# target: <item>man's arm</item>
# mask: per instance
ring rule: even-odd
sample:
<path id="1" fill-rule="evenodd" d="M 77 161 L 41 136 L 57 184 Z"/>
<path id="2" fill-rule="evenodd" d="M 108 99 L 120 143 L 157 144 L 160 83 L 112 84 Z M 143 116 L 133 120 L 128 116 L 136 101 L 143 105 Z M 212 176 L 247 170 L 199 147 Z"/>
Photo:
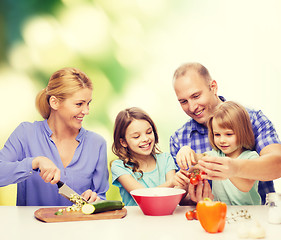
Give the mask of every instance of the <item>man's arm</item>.
<path id="1" fill-rule="evenodd" d="M 237 176 L 241 177 L 245 177 L 250 179 L 254 179 L 262 181 L 268 181 L 276 179 L 280 177 L 281 177 L 281 144 L 270 144 L 262 149 L 260 153 L 260 157 L 259 157 L 255 159 L 248 159 L 246 163 L 240 162 L 239 171 L 238 169 Z"/>
<path id="2" fill-rule="evenodd" d="M 281 144 L 270 144 L 262 149 L 260 153 L 260 157 L 252 159 L 233 159 L 225 157 L 203 157 L 198 163 L 201 170 L 208 174 L 201 177 L 211 180 L 222 180 L 233 177 L 238 177 L 257 180 L 264 181 L 268 181 L 276 179 L 281 177 Z"/>

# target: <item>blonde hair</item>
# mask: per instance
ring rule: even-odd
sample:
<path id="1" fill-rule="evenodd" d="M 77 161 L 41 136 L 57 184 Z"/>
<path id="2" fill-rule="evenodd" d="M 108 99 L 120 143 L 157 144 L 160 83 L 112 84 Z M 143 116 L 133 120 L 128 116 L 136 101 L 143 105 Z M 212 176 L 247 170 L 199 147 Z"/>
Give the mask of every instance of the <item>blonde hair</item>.
<path id="1" fill-rule="evenodd" d="M 51 108 L 49 104 L 49 100 L 51 96 L 54 96 L 61 101 L 63 101 L 68 98 L 76 92 L 84 88 L 88 88 L 92 90 L 93 88 L 91 80 L 89 79 L 87 75 L 78 69 L 74 68 L 63 68 L 53 73 L 49 80 L 47 87 L 43 89 L 37 94 L 36 101 L 36 107 L 44 119 L 48 119 L 51 112 Z"/>
<path id="2" fill-rule="evenodd" d="M 139 168 L 139 164 L 137 160 L 132 158 L 132 154 L 129 148 L 121 145 L 121 139 L 125 140 L 125 134 L 128 127 L 133 120 L 144 120 L 148 122 L 151 126 L 154 133 L 155 139 L 155 144 L 152 150 L 152 155 L 161 152 L 157 145 L 159 140 L 156 126 L 153 121 L 147 113 L 141 109 L 136 107 L 131 107 L 133 108 L 128 108 L 119 112 L 115 120 L 114 131 L 114 141 L 112 146 L 112 150 L 114 154 L 120 158 L 123 162 L 125 167 L 131 166 L 133 172 L 140 172 L 143 176 L 143 172 Z"/>
<path id="3" fill-rule="evenodd" d="M 208 120 L 207 124 L 208 128 L 209 140 L 211 145 L 214 149 L 218 150 L 218 149 L 214 142 L 214 136 L 212 123 L 214 118 L 220 127 L 233 130 L 237 138 L 237 145 L 242 148 L 250 150 L 254 149 L 255 143 L 255 139 L 249 115 L 246 109 L 241 105 L 237 103 L 230 101 L 226 101 L 220 105 L 214 112 L 213 114 Z"/>
<path id="4" fill-rule="evenodd" d="M 184 76 L 190 72 L 193 71 L 197 72 L 197 73 L 205 79 L 206 83 L 209 84 L 209 83 L 212 79 L 207 68 L 201 64 L 196 62 L 189 62 L 191 63 L 186 63 L 182 65 L 176 69 L 174 74 L 173 77 L 173 82 L 180 77 Z"/>

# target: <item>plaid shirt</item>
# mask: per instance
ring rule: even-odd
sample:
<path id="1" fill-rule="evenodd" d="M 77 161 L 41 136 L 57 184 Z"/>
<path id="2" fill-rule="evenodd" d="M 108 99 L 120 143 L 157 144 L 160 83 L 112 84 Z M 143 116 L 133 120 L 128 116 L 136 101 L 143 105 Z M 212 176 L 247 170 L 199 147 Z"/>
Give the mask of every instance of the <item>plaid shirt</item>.
<path id="1" fill-rule="evenodd" d="M 196 153 L 202 153 L 208 151 L 212 149 L 208 139 L 208 131 L 207 127 L 196 122 L 196 121 L 192 119 L 186 123 L 179 129 L 170 137 L 170 151 L 176 163 L 176 156 L 178 152 L 181 147 L 187 145 L 191 147 Z M 281 143 L 271 121 L 260 111 L 256 111 L 248 109 L 247 110 L 250 116 L 251 121 L 256 142 L 255 149 L 258 153 L 265 147 L 270 144 L 277 143 Z M 273 181 L 260 181 L 258 190 L 262 200 L 262 204 L 266 203 L 265 202 L 265 197 L 267 193 L 271 192 L 275 192 Z M 225 98 L 219 97 L 223 100 Z"/>

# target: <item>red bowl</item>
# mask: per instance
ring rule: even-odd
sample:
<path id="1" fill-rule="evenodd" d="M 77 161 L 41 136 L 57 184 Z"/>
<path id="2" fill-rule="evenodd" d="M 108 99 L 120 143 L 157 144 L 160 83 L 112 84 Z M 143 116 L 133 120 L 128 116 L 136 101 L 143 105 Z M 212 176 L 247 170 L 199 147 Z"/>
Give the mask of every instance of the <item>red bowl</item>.
<path id="1" fill-rule="evenodd" d="M 142 211 L 145 215 L 157 216 L 170 215 L 172 214 L 182 198 L 186 191 L 182 189 L 170 188 L 164 188 L 158 187 L 156 188 L 146 188 L 136 189 L 130 192 L 130 193 Z"/>

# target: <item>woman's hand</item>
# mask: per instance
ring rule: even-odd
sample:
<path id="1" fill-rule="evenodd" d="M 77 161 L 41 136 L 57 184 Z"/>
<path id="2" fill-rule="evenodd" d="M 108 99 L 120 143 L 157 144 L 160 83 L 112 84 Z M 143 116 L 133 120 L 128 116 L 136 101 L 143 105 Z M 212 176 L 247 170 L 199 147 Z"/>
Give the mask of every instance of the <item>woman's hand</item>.
<path id="1" fill-rule="evenodd" d="M 90 203 L 93 202 L 100 200 L 100 199 L 97 194 L 97 193 L 92 191 L 92 190 L 89 189 L 87 190 L 83 193 L 82 192 L 81 196 Z"/>
<path id="2" fill-rule="evenodd" d="M 195 164 L 196 164 L 196 153 L 188 146 L 183 146 L 178 152 L 176 156 L 176 161 L 178 165 L 181 169 L 187 170 L 189 167 Z"/>
<path id="3" fill-rule="evenodd" d="M 235 164 L 235 160 L 238 160 L 227 157 L 215 157 L 205 156 L 198 161 L 198 168 L 206 173 L 206 175 L 202 175 L 202 179 L 203 178 L 211 180 L 223 180 L 228 179 L 234 176 L 238 169 Z"/>
<path id="4" fill-rule="evenodd" d="M 213 196 L 212 191 L 209 182 L 206 180 L 202 180 L 204 181 L 199 181 L 199 183 L 197 185 L 189 184 L 188 191 L 190 198 L 193 202 L 197 202 L 202 200 L 207 197 L 211 199 L 212 201 L 214 198 L 214 194 Z"/>
<path id="5" fill-rule="evenodd" d="M 41 157 L 35 157 L 32 162 L 32 168 L 35 169 L 39 169 L 41 178 L 47 183 L 56 184 L 60 179 L 60 171 L 57 167 L 51 160 L 46 157 L 39 156 Z"/>

